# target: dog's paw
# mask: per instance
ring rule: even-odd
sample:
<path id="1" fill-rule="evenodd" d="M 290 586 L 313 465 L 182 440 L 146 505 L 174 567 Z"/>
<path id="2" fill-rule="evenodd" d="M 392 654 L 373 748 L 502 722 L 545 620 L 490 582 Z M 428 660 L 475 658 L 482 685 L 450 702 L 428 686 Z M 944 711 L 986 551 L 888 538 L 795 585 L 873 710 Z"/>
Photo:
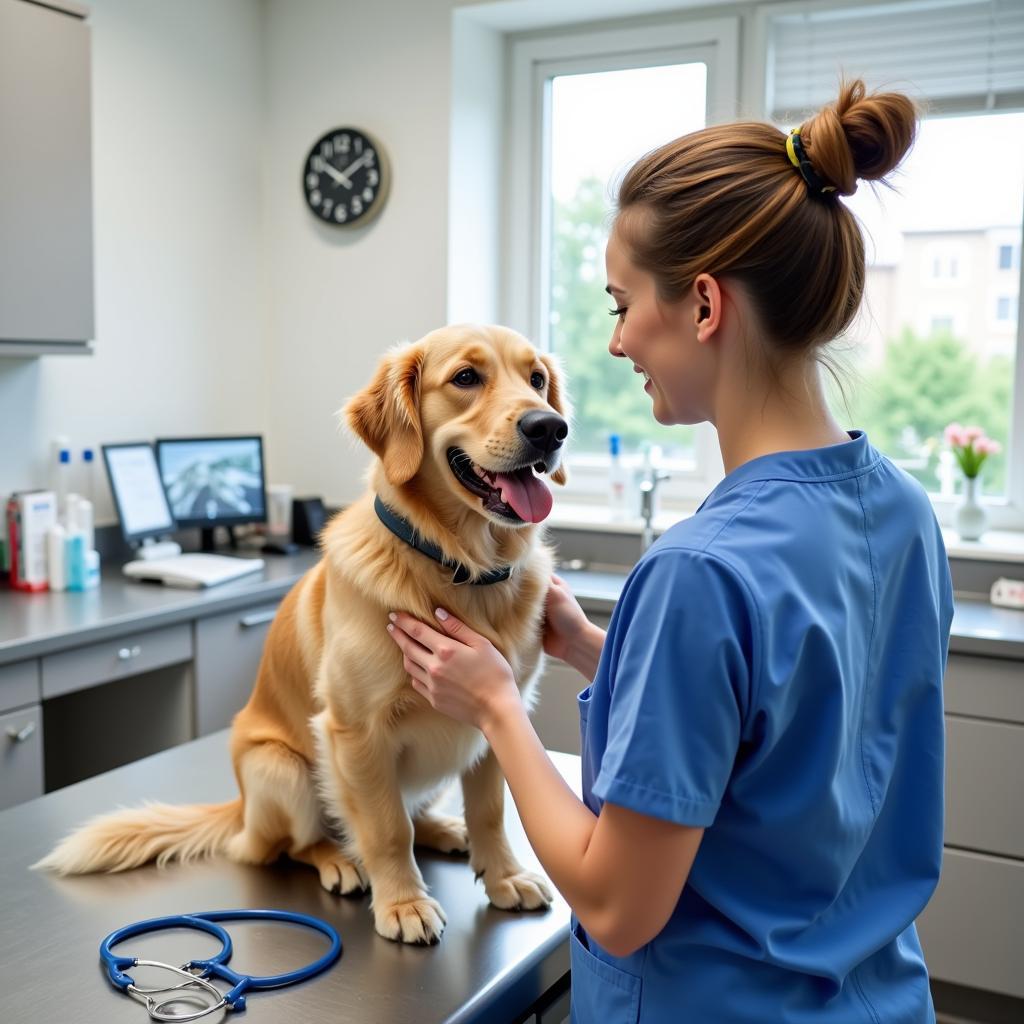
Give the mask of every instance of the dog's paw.
<path id="1" fill-rule="evenodd" d="M 439 940 L 446 923 L 446 917 L 440 904 L 435 900 L 424 895 L 416 899 L 374 907 L 375 925 L 377 933 L 390 940 L 413 944 L 433 944 Z"/>
<path id="2" fill-rule="evenodd" d="M 430 813 L 414 819 L 414 844 L 447 853 L 464 854 L 469 853 L 469 838 L 464 818 L 434 813 Z"/>
<path id="3" fill-rule="evenodd" d="M 553 897 L 549 884 L 545 878 L 533 872 L 520 869 L 492 881 L 484 871 L 483 877 L 488 898 L 493 905 L 501 909 L 510 910 L 532 910 L 550 907 Z"/>
<path id="4" fill-rule="evenodd" d="M 318 864 L 321 886 L 336 895 L 360 895 L 366 892 L 369 887 L 369 881 L 364 871 L 357 863 L 344 858 L 339 854 Z"/>

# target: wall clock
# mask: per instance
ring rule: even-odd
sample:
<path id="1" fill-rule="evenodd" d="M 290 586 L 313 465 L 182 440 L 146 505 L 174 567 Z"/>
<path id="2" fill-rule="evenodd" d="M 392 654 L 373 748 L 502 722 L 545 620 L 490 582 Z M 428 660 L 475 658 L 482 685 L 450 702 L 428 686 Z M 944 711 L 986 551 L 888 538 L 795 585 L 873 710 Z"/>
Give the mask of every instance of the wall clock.
<path id="1" fill-rule="evenodd" d="M 309 152 L 303 170 L 303 188 L 307 206 L 323 221 L 338 228 L 366 224 L 378 214 L 386 201 L 390 180 L 387 156 L 374 138 L 361 129 L 342 127 L 329 131 L 316 141 Z"/>

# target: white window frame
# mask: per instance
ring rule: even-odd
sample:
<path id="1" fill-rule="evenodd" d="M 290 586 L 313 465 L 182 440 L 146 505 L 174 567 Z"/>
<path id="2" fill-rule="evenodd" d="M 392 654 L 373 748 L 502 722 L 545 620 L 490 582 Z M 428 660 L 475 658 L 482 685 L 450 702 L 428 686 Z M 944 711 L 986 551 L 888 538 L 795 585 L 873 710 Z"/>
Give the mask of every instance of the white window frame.
<path id="1" fill-rule="evenodd" d="M 703 61 L 707 67 L 707 124 L 729 120 L 736 116 L 739 75 L 739 19 L 733 17 L 674 21 L 657 24 L 513 38 L 508 45 L 510 120 L 507 148 L 510 157 L 505 232 L 508 248 L 502 303 L 504 321 L 524 333 L 544 349 L 549 349 L 547 282 L 549 278 L 550 226 L 547 132 L 550 110 L 550 80 L 556 76 Z M 694 433 L 695 461 L 661 464 L 672 476 L 662 487 L 662 497 L 669 503 L 691 506 L 704 497 L 724 473 L 713 428 L 701 423 Z M 607 501 L 608 477 L 607 455 L 569 455 L 569 484 L 564 493 L 569 501 Z M 639 456 L 627 455 L 623 460 L 628 469 L 639 467 Z"/>

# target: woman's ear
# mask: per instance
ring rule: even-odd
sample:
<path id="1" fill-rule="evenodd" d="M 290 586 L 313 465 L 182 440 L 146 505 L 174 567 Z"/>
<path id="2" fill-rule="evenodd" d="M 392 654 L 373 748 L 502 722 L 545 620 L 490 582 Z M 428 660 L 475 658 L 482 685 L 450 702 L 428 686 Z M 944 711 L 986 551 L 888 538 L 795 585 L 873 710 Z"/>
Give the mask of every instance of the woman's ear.
<path id="1" fill-rule="evenodd" d="M 569 397 L 563 385 L 563 376 L 560 362 L 551 354 L 545 353 L 540 355 L 540 360 L 547 370 L 548 378 L 548 404 L 567 421 L 571 423 L 572 411 Z M 567 471 L 563 461 L 551 475 L 551 479 L 556 483 L 563 485 L 567 482 Z"/>
<path id="2" fill-rule="evenodd" d="M 388 353 L 381 361 L 373 379 L 366 389 L 351 398 L 342 411 L 352 429 L 381 460 L 388 480 L 394 487 L 404 484 L 416 474 L 422 462 L 424 447 L 419 407 L 420 379 L 425 350 L 420 346 L 413 345 Z"/>
<path id="3" fill-rule="evenodd" d="M 717 330 L 721 322 L 723 296 L 718 281 L 711 274 L 702 273 L 697 276 L 692 286 L 692 298 L 694 305 L 694 325 L 696 329 L 698 342 L 707 342 Z"/>

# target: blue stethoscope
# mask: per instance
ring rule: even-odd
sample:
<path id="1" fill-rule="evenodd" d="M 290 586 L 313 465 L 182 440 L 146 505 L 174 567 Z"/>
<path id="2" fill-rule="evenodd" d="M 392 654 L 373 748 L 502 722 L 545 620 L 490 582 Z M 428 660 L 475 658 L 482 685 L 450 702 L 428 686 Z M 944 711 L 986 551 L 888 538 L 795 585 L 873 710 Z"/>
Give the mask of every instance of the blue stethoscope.
<path id="1" fill-rule="evenodd" d="M 152 1020 L 182 1024 L 201 1018 L 222 1008 L 242 1012 L 246 1005 L 245 991 L 283 987 L 313 977 L 331 966 L 341 956 L 342 944 L 337 931 L 327 923 L 305 914 L 266 909 L 239 909 L 159 917 L 130 924 L 109 934 L 100 944 L 100 957 L 112 984 L 145 1004 Z M 316 961 L 299 969 L 272 976 L 260 977 L 239 974 L 226 965 L 233 951 L 230 935 L 216 922 L 237 920 L 275 921 L 303 926 L 319 931 L 331 941 L 331 948 Z M 190 961 L 179 968 L 161 962 L 115 955 L 110 947 L 126 939 L 149 932 L 181 927 L 204 931 L 220 940 L 222 947 L 218 953 L 207 959 Z M 169 970 L 187 979 L 177 984 L 161 988 L 141 989 L 124 970 L 136 966 L 151 966 Z M 179 1014 L 166 1011 L 163 1007 L 176 1002 L 189 1002 L 205 1007 L 194 1013 Z M 207 979 L 212 976 L 228 982 L 232 987 L 223 994 Z M 211 1006 L 197 996 L 196 989 L 204 991 L 215 1001 Z M 167 997 L 159 1000 L 152 997 L 162 994 Z"/>

